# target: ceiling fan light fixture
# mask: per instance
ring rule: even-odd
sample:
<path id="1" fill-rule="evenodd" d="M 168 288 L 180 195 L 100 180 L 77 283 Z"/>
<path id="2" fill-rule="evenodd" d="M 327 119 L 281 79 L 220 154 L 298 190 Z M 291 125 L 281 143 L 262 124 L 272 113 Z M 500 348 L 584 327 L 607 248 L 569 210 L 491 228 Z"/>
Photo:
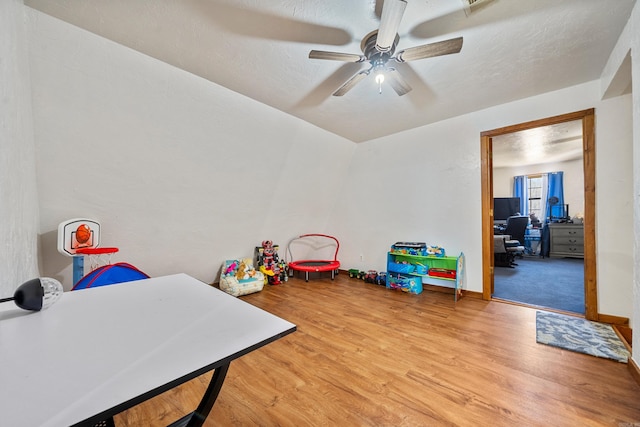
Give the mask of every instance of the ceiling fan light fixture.
<path id="1" fill-rule="evenodd" d="M 375 76 L 375 80 L 378 85 L 379 90 L 379 94 L 382 94 L 382 83 L 384 82 L 385 78 L 384 73 L 380 69 Z"/>
<path id="2" fill-rule="evenodd" d="M 376 42 L 376 49 L 381 52 L 386 52 L 390 50 L 393 44 L 407 4 L 406 0 L 399 0 L 389 1 L 389 0 L 385 2 L 382 12 L 381 21 Z"/>
<path id="3" fill-rule="evenodd" d="M 382 92 L 382 85 L 385 80 L 385 73 L 386 69 L 385 66 L 386 61 L 381 60 L 374 63 L 372 69 L 375 79 L 376 84 L 378 85 L 380 95 Z"/>

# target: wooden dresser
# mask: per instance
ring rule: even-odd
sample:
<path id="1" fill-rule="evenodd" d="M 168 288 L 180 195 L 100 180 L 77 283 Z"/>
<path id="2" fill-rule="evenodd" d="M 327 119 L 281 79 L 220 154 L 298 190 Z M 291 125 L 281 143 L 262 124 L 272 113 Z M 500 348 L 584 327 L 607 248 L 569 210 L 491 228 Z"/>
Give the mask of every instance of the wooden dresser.
<path id="1" fill-rule="evenodd" d="M 583 224 L 561 223 L 554 223 L 549 225 L 550 237 L 550 251 L 549 255 L 552 257 L 565 257 L 584 258 L 584 231 Z"/>

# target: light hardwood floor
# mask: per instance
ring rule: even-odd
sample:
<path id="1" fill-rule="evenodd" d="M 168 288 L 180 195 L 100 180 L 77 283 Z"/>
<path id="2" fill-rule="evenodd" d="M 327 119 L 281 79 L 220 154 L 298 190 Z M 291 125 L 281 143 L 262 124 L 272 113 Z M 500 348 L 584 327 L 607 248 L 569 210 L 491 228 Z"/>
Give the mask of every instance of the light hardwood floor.
<path id="1" fill-rule="evenodd" d="M 295 323 L 298 331 L 233 362 L 222 390 L 204 426 L 617 426 L 640 425 L 640 404 L 640 387 L 633 379 L 625 364 L 575 353 L 535 343 L 535 309 L 465 297 L 454 306 L 452 295 L 426 291 L 419 295 L 404 294 L 340 274 L 335 280 L 291 280 L 284 285 L 266 287 L 262 292 L 240 298 Z M 208 383 L 208 374 L 115 417 L 116 426 L 166 425 L 194 409 Z"/>

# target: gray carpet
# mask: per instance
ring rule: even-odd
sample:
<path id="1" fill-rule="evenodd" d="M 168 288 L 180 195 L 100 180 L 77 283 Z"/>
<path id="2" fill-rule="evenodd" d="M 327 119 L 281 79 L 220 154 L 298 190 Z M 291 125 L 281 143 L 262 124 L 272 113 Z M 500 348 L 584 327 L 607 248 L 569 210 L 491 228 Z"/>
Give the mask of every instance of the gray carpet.
<path id="1" fill-rule="evenodd" d="M 584 314 L 584 263 L 582 259 L 562 258 L 541 258 L 537 256 L 527 256 L 516 260 L 518 265 L 513 268 L 501 267 L 494 267 L 494 297 L 541 307 L 557 309 L 575 313 Z"/>
<path id="2" fill-rule="evenodd" d="M 537 311 L 536 316 L 536 342 L 549 345 L 602 358 L 610 359 L 627 364 L 630 354 L 610 325 L 594 322 L 579 318 L 554 313 Z"/>

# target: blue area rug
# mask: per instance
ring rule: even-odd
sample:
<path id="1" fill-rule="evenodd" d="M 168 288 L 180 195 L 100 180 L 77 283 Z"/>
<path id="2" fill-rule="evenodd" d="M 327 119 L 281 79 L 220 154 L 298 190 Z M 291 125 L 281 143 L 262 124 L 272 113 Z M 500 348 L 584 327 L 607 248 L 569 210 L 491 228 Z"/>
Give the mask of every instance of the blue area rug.
<path id="1" fill-rule="evenodd" d="M 610 359 L 627 364 L 630 355 L 626 348 L 610 325 L 589 321 L 584 319 L 548 312 L 536 311 L 536 342 L 549 345 L 602 358 Z"/>
<path id="2" fill-rule="evenodd" d="M 549 308 L 583 314 L 585 310 L 584 287 L 584 263 L 583 259 L 561 258 L 541 258 L 537 256 L 526 256 L 522 259 L 515 260 L 518 264 L 515 268 L 495 267 L 494 272 L 494 278 L 495 288 L 493 296 L 497 298 L 523 303 L 544 308 Z"/>

